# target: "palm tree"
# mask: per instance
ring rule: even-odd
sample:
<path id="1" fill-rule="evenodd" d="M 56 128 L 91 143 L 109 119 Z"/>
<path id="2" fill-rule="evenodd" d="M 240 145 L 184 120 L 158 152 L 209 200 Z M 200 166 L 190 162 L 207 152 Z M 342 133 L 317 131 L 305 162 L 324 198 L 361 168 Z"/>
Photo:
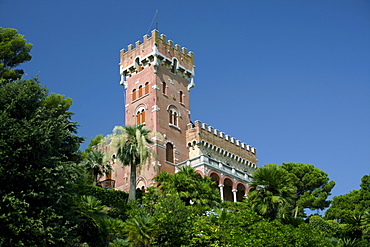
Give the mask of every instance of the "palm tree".
<path id="1" fill-rule="evenodd" d="M 94 180 L 93 181 L 93 185 L 96 186 L 101 177 L 105 174 L 107 175 L 112 169 L 112 167 L 109 163 L 104 161 L 104 156 L 106 155 L 102 152 L 96 150 L 92 150 L 92 151 L 87 153 L 86 158 L 83 163 L 87 169 L 89 171 L 93 173 Z"/>
<path id="2" fill-rule="evenodd" d="M 272 220 L 279 218 L 284 218 L 288 213 L 293 197 L 294 199 L 295 190 L 288 180 L 287 172 L 283 169 L 274 164 L 270 164 L 262 167 L 257 170 L 253 175 L 253 179 L 249 186 L 253 189 L 248 195 L 248 199 L 251 203 L 251 208 L 261 215 L 266 217 Z"/>
<path id="3" fill-rule="evenodd" d="M 136 126 L 116 126 L 113 130 L 113 134 L 107 138 L 111 141 L 110 142 L 109 148 L 117 152 L 116 157 L 121 161 L 123 165 L 130 165 L 130 185 L 128 201 L 132 201 L 136 199 L 136 170 L 137 166 L 141 165 L 147 162 L 151 157 L 151 151 L 149 145 L 154 143 L 149 139 L 150 130 L 143 127 L 143 125 Z"/>
<path id="4" fill-rule="evenodd" d="M 174 174 L 170 174 L 166 172 L 161 172 L 155 177 L 155 181 L 157 181 L 159 190 L 165 195 L 170 194 L 179 196 L 177 197 L 186 203 L 186 205 L 196 204 L 205 205 L 215 205 L 220 202 L 219 193 L 215 191 L 212 185 L 213 183 L 209 177 L 203 177 L 198 173 L 192 167 L 188 166 L 180 167 L 180 171 Z"/>
<path id="5" fill-rule="evenodd" d="M 136 245 L 134 246 L 144 246 L 142 247 L 150 246 L 151 244 L 154 240 L 158 232 L 158 225 L 154 222 L 152 217 L 143 215 L 138 215 L 134 217 L 129 219 L 125 222 L 125 229 L 127 233 L 127 239 L 131 241 Z"/>

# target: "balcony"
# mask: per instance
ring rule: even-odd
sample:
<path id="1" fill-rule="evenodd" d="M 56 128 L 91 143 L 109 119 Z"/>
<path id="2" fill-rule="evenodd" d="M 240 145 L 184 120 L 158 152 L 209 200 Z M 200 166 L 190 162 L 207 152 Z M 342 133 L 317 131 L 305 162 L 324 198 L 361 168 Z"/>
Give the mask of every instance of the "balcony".
<path id="1" fill-rule="evenodd" d="M 205 155 L 200 155 L 200 156 L 193 158 L 183 162 L 176 165 L 177 169 L 184 166 L 190 166 L 197 170 L 204 172 L 204 175 L 208 175 L 209 170 L 214 170 L 225 176 L 226 175 L 236 180 L 238 180 L 247 184 L 252 180 L 252 176 L 246 172 L 237 169 L 233 167 L 218 161 L 209 157 Z"/>

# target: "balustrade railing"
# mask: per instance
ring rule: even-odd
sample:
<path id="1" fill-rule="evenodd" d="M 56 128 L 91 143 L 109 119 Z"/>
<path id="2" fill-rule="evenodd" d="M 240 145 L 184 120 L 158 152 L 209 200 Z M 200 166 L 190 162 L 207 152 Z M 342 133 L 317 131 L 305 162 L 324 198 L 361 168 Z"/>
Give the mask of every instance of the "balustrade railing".
<path id="1" fill-rule="evenodd" d="M 205 165 L 215 170 L 217 170 L 232 177 L 236 177 L 236 178 L 244 180 L 248 182 L 252 179 L 251 175 L 246 172 L 239 170 L 236 168 L 223 163 L 204 155 L 200 155 L 200 156 L 194 158 L 178 164 L 176 166 L 180 168 L 180 167 L 185 166 L 190 166 L 195 168 L 202 165 Z"/>

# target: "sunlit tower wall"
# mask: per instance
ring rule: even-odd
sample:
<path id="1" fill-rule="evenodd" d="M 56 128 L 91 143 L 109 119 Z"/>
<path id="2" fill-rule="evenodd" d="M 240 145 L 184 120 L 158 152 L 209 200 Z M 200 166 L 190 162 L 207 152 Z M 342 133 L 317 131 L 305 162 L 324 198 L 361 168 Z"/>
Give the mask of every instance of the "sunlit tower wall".
<path id="1" fill-rule="evenodd" d="M 123 49 L 120 52 L 120 64 L 121 85 L 123 85 L 126 91 L 125 108 L 125 125 L 136 125 L 143 124 L 147 128 L 156 133 L 160 133 L 164 138 L 152 138 L 155 142 L 153 149 L 155 153 L 150 163 L 138 170 L 138 175 L 137 187 L 144 188 L 151 186 L 153 177 L 160 171 L 166 171 L 171 173 L 175 173 L 175 164 L 181 163 L 189 158 L 188 150 L 186 144 L 186 132 L 187 126 L 190 122 L 190 90 L 194 85 L 194 54 L 187 51 L 186 47 L 181 47 L 170 40 L 167 41 L 165 34 L 159 35 L 157 30 L 153 30 L 150 38 L 147 34 L 143 37 L 143 41 L 137 41 L 135 45 L 129 44 L 127 50 Z M 126 167 L 124 173 L 127 174 L 128 170 Z M 120 187 L 119 182 L 116 187 Z"/>

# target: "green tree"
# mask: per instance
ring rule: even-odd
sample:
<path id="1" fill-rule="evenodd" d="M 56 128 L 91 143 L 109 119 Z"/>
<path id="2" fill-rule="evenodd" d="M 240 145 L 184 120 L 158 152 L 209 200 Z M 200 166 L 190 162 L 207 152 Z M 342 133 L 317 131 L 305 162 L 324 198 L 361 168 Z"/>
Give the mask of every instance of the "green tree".
<path id="1" fill-rule="evenodd" d="M 325 218 L 330 219 L 334 219 L 344 223 L 350 218 L 357 215 L 361 215 L 365 212 L 370 209 L 370 175 L 364 175 L 361 182 L 359 190 L 354 190 L 345 195 L 335 196 L 331 205 L 325 213 Z"/>
<path id="2" fill-rule="evenodd" d="M 26 40 L 23 35 L 19 34 L 16 29 L 8 28 L 4 28 L 0 27 L 0 84 L 6 82 L 13 80 L 20 79 L 24 72 L 23 70 L 19 69 L 12 69 L 15 67 L 24 62 L 31 60 L 32 57 L 29 53 L 32 48 L 32 44 L 26 42 Z"/>
<path id="3" fill-rule="evenodd" d="M 154 241 L 158 232 L 158 224 L 154 222 L 154 218 L 147 215 L 137 215 L 125 221 L 125 228 L 124 228 L 127 233 L 127 239 L 135 244 L 135 246 L 141 246 L 146 247 L 151 245 Z"/>
<path id="4" fill-rule="evenodd" d="M 328 207 L 331 203 L 327 199 L 332 189 L 335 185 L 335 181 L 329 181 L 328 174 L 310 164 L 296 163 L 283 163 L 280 167 L 289 172 L 290 180 L 296 189 L 296 196 L 293 202 L 292 206 L 294 210 L 294 216 L 297 217 L 298 215 L 305 216 L 304 209 L 308 208 L 312 210 L 316 210 L 318 209 L 322 210 Z"/>
<path id="5" fill-rule="evenodd" d="M 63 110 L 56 107 L 52 96 L 47 97 L 47 89 L 41 86 L 35 78 L 27 81 L 15 81 L 0 85 L 0 202 L 0 242 L 6 246 L 38 246 L 65 245 L 73 243 L 75 238 L 74 230 L 76 226 L 73 213 L 70 209 L 75 195 L 75 185 L 79 180 L 79 175 L 76 164 L 79 160 L 78 148 L 83 139 L 75 134 L 77 130 L 77 124 L 71 121 L 72 113 L 68 111 L 71 101 L 58 96 L 60 104 L 65 106 Z"/>
<path id="6" fill-rule="evenodd" d="M 291 208 L 293 199 L 295 196 L 296 190 L 289 179 L 288 172 L 284 169 L 274 164 L 268 164 L 257 169 L 253 174 L 253 179 L 249 185 L 252 189 L 248 195 L 248 200 L 251 204 L 252 209 L 271 220 L 279 218 L 283 218 L 289 215 L 289 208 Z"/>
<path id="7" fill-rule="evenodd" d="M 175 195 L 180 199 L 185 202 L 186 205 L 196 204 L 214 206 L 221 202 L 220 199 L 219 193 L 214 189 L 212 185 L 214 182 L 208 177 L 202 177 L 199 173 L 195 172 L 194 168 L 189 166 L 185 166 L 180 168 L 178 172 L 174 174 L 170 174 L 166 172 L 159 173 L 157 177 L 156 176 L 154 180 L 158 183 L 157 187 L 158 187 L 160 193 L 165 196 L 170 194 Z"/>
<path id="8" fill-rule="evenodd" d="M 128 200 L 132 201 L 136 199 L 136 168 L 150 160 L 151 156 L 151 150 L 149 145 L 154 143 L 149 138 L 151 131 L 147 129 L 142 125 L 137 126 L 116 126 L 113 131 L 113 134 L 107 137 L 109 144 L 109 154 L 112 154 L 116 152 L 116 157 L 121 161 L 123 165 L 130 165 L 130 185 L 129 196 Z M 107 157 L 111 157 L 111 155 L 107 155 Z"/>
<path id="9" fill-rule="evenodd" d="M 350 245 L 354 241 L 357 246 L 369 246 L 370 242 L 370 238 L 368 220 L 368 213 L 370 209 L 370 175 L 364 175 L 362 178 L 359 190 L 353 190 L 347 194 L 334 197 L 331 205 L 325 213 L 325 219 L 331 219 L 336 220 L 343 224 L 347 232 L 343 240 L 344 241 L 349 241 Z"/>
<path id="10" fill-rule="evenodd" d="M 108 242 L 112 241 L 118 238 L 123 237 L 124 227 L 124 222 L 120 220 L 109 217 L 108 214 L 109 208 L 102 204 L 102 202 L 94 197 L 89 195 L 84 195 L 79 198 L 76 204 L 76 208 L 79 215 L 80 221 L 79 228 L 77 229 L 78 235 L 81 239 L 81 243 L 87 243 L 91 246 L 107 246 Z"/>
<path id="11" fill-rule="evenodd" d="M 83 164 L 87 171 L 92 173 L 93 175 L 93 185 L 96 186 L 101 177 L 105 174 L 107 175 L 112 170 L 112 166 L 108 163 L 104 161 L 104 157 L 105 155 L 104 153 L 97 150 L 91 150 L 93 151 L 87 153 L 85 159 L 82 164 Z"/>

